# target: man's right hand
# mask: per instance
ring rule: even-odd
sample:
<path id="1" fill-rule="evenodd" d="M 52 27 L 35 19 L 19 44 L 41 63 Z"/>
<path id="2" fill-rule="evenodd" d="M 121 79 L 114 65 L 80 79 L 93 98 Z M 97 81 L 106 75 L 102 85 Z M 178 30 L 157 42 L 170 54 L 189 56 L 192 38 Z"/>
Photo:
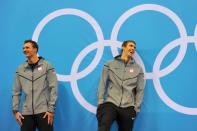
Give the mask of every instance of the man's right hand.
<path id="1" fill-rule="evenodd" d="M 16 112 L 15 115 L 16 121 L 20 124 L 18 125 L 22 126 L 22 119 L 24 119 L 24 118 L 20 112 Z"/>

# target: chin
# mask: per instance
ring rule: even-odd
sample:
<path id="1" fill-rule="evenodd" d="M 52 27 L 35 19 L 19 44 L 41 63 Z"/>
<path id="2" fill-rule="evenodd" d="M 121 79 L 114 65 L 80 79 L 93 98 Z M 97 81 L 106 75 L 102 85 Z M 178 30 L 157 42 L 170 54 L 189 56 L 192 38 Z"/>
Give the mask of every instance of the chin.
<path id="1" fill-rule="evenodd" d="M 131 57 L 133 54 L 134 53 L 130 54 L 129 52 L 128 57 Z"/>

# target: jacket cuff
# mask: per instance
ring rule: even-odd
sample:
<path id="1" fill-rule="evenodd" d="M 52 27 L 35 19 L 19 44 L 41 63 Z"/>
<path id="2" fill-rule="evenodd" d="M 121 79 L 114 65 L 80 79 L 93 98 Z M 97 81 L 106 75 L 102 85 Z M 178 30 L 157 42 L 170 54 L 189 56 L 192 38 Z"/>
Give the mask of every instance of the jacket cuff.
<path id="1" fill-rule="evenodd" d="M 134 109 L 136 112 L 136 113 L 140 112 L 140 107 L 139 106 L 135 106 Z"/>
<path id="2" fill-rule="evenodd" d="M 18 111 L 19 110 L 12 110 L 13 114 L 15 115 Z"/>
<path id="3" fill-rule="evenodd" d="M 53 107 L 49 107 L 48 110 L 48 112 L 54 113 L 55 109 Z"/>

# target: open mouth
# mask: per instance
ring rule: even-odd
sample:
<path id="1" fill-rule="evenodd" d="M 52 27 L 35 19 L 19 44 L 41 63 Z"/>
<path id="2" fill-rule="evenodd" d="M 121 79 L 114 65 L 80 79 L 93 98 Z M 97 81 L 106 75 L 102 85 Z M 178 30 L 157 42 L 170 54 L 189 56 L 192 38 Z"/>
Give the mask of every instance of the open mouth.
<path id="1" fill-rule="evenodd" d="M 133 54 L 133 51 L 131 50 L 129 50 L 129 54 Z"/>
<path id="2" fill-rule="evenodd" d="M 27 56 L 29 53 L 28 52 L 24 52 L 25 55 Z"/>

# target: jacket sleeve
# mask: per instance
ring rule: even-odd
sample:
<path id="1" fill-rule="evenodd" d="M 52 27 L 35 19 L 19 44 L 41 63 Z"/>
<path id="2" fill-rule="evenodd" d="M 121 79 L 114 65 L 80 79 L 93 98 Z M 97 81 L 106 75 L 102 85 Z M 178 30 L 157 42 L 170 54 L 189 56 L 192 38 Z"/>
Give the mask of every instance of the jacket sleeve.
<path id="1" fill-rule="evenodd" d="M 55 105 L 57 97 L 57 78 L 55 70 L 52 66 L 53 65 L 48 64 L 47 73 L 47 81 L 50 93 L 49 97 L 48 106 L 48 112 L 54 112 L 55 110 Z"/>
<path id="2" fill-rule="evenodd" d="M 142 102 L 144 94 L 144 73 L 141 67 L 140 68 L 140 72 L 137 79 L 136 96 L 135 94 L 135 111 L 138 112 L 140 111 L 140 106 Z"/>
<path id="3" fill-rule="evenodd" d="M 103 68 L 102 75 L 101 77 L 99 86 L 98 91 L 98 105 L 102 104 L 104 101 L 104 94 L 106 89 L 108 77 L 108 73 L 109 67 L 106 63 Z"/>
<path id="4" fill-rule="evenodd" d="M 12 108 L 13 112 L 14 112 L 18 111 L 19 107 L 20 100 L 22 89 L 18 74 L 16 71 L 16 73 L 13 87 L 12 98 Z"/>

